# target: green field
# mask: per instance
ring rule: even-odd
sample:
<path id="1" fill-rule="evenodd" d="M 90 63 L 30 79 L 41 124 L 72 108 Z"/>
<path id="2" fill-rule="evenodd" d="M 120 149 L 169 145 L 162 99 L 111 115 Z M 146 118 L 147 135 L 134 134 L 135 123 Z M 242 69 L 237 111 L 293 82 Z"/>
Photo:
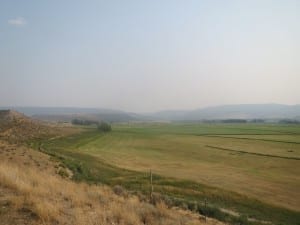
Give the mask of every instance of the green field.
<path id="1" fill-rule="evenodd" d="M 103 133 L 91 128 L 80 134 L 68 137 L 44 141 L 42 145 L 43 150 L 59 158 L 74 171 L 76 179 L 82 179 L 94 182 L 100 182 L 112 185 L 119 184 L 130 190 L 146 193 L 149 187 L 147 174 L 150 169 L 155 173 L 154 182 L 155 191 L 163 195 L 187 204 L 194 202 L 201 205 L 206 198 L 210 207 L 216 208 L 218 213 L 211 212 L 212 216 L 226 221 L 255 224 L 264 224 L 264 221 L 270 221 L 275 224 L 299 224 L 300 216 L 300 126 L 286 125 L 246 124 L 182 124 L 146 123 L 144 124 L 119 124 L 113 126 L 113 131 L 109 133 Z M 217 214 L 228 212 L 228 218 Z"/>

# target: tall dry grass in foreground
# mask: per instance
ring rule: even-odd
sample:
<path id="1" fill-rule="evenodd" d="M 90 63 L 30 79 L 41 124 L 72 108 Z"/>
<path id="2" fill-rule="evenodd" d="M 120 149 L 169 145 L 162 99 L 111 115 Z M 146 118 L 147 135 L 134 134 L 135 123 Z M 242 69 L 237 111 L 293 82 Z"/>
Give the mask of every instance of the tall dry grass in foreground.
<path id="1" fill-rule="evenodd" d="M 162 203 L 154 206 L 145 202 L 141 202 L 136 196 L 119 196 L 113 193 L 111 189 L 105 186 L 90 185 L 83 183 L 76 183 L 66 180 L 54 175 L 50 175 L 32 168 L 28 168 L 8 162 L 1 162 L 0 167 L 0 187 L 11 190 L 14 194 L 8 199 L 15 210 L 25 209 L 31 212 L 32 220 L 40 224 L 62 224 L 95 225 L 99 224 L 104 225 L 122 224 L 126 225 L 151 224 L 162 224 L 166 225 L 187 224 L 202 224 L 197 215 L 184 211 L 173 209 L 169 209 Z M 219 222 L 209 220 L 208 224 L 216 224 Z"/>

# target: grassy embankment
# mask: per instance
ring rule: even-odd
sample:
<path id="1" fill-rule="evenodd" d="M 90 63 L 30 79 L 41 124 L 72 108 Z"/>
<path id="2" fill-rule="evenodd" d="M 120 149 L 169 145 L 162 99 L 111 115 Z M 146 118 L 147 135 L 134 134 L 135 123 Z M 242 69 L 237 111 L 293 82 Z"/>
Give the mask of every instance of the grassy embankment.
<path id="1" fill-rule="evenodd" d="M 66 179 L 63 179 L 53 172 L 47 173 L 52 170 L 50 165 L 47 172 L 36 165 L 25 165 L 16 163 L 12 160 L 4 161 L 1 158 L 0 169 L 0 225 L 28 224 L 35 225 L 52 225 L 56 224 L 75 225 L 109 225 L 113 224 L 126 225 L 138 225 L 142 224 L 157 225 L 199 225 L 203 224 L 216 225 L 221 225 L 221 223 L 215 220 L 208 220 L 206 224 L 203 220 L 199 220 L 199 216 L 184 210 L 174 209 L 169 209 L 162 201 L 154 205 L 145 202 L 141 202 L 137 196 L 130 195 L 121 188 L 116 188 L 112 189 L 104 185 L 89 185 L 85 183 L 76 183 Z"/>

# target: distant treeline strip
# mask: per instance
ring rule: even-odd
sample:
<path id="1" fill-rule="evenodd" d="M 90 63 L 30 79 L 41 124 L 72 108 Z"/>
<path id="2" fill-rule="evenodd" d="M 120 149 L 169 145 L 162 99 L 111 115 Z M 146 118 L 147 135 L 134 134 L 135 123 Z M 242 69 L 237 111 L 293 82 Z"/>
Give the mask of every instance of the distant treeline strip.
<path id="1" fill-rule="evenodd" d="M 77 125 L 94 125 L 92 124 L 98 125 L 99 123 L 99 121 L 91 120 L 74 119 L 72 120 L 72 124 Z"/>
<path id="2" fill-rule="evenodd" d="M 207 147 L 219 150 L 233 152 L 243 153 L 248 154 L 260 156 L 269 157 L 278 158 L 294 160 L 300 160 L 300 158 L 296 157 L 279 156 L 275 155 L 266 154 L 250 152 L 238 150 L 236 150 L 225 148 L 215 146 L 205 145 L 205 147 Z"/>
<path id="3" fill-rule="evenodd" d="M 206 137 L 218 137 L 223 138 L 238 139 L 251 140 L 258 141 L 262 141 L 277 142 L 281 143 L 296 144 L 300 144 L 300 142 L 286 141 L 278 140 L 264 139 L 254 138 L 238 137 L 225 136 L 221 135 L 206 135 Z"/>
<path id="4" fill-rule="evenodd" d="M 299 135 L 300 133 L 298 132 L 283 131 L 275 130 L 261 129 L 251 128 L 237 127 L 233 127 L 223 126 L 225 127 L 220 127 L 222 128 L 230 130 L 238 130 L 236 129 L 243 131 L 250 131 L 267 132 L 271 132 L 269 133 L 236 133 L 237 136 L 238 135 L 265 135 L 270 134 L 275 135 L 286 134 L 286 135 L 290 134 L 295 135 Z M 210 129 L 213 127 L 209 126 L 205 126 L 206 128 Z M 217 135 L 228 135 L 226 134 L 224 134 L 220 133 Z M 228 134 L 229 135 L 235 135 L 236 134 Z"/>

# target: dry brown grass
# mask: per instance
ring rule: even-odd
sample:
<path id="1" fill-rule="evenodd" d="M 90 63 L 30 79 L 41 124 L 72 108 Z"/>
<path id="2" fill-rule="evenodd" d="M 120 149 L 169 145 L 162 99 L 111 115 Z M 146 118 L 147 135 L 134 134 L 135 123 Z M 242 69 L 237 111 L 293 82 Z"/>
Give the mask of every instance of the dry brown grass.
<path id="1" fill-rule="evenodd" d="M 90 185 L 83 183 L 75 183 L 71 181 L 63 179 L 56 175 L 52 174 L 48 174 L 33 167 L 28 167 L 10 162 L 6 161 L 2 161 L 0 165 L 0 189 L 10 190 L 13 194 L 6 196 L 11 205 L 14 210 L 19 212 L 23 211 L 30 212 L 30 224 L 76 224 L 80 225 L 99 224 L 105 225 L 120 224 L 126 225 L 149 224 L 162 224 L 166 225 L 170 224 L 174 225 L 179 224 L 201 224 L 205 222 L 200 221 L 199 216 L 190 212 L 168 208 L 162 203 L 154 206 L 145 202 L 141 202 L 136 196 L 119 196 L 113 193 L 111 189 L 105 186 Z M 208 224 L 221 224 L 213 220 L 209 220 Z"/>

